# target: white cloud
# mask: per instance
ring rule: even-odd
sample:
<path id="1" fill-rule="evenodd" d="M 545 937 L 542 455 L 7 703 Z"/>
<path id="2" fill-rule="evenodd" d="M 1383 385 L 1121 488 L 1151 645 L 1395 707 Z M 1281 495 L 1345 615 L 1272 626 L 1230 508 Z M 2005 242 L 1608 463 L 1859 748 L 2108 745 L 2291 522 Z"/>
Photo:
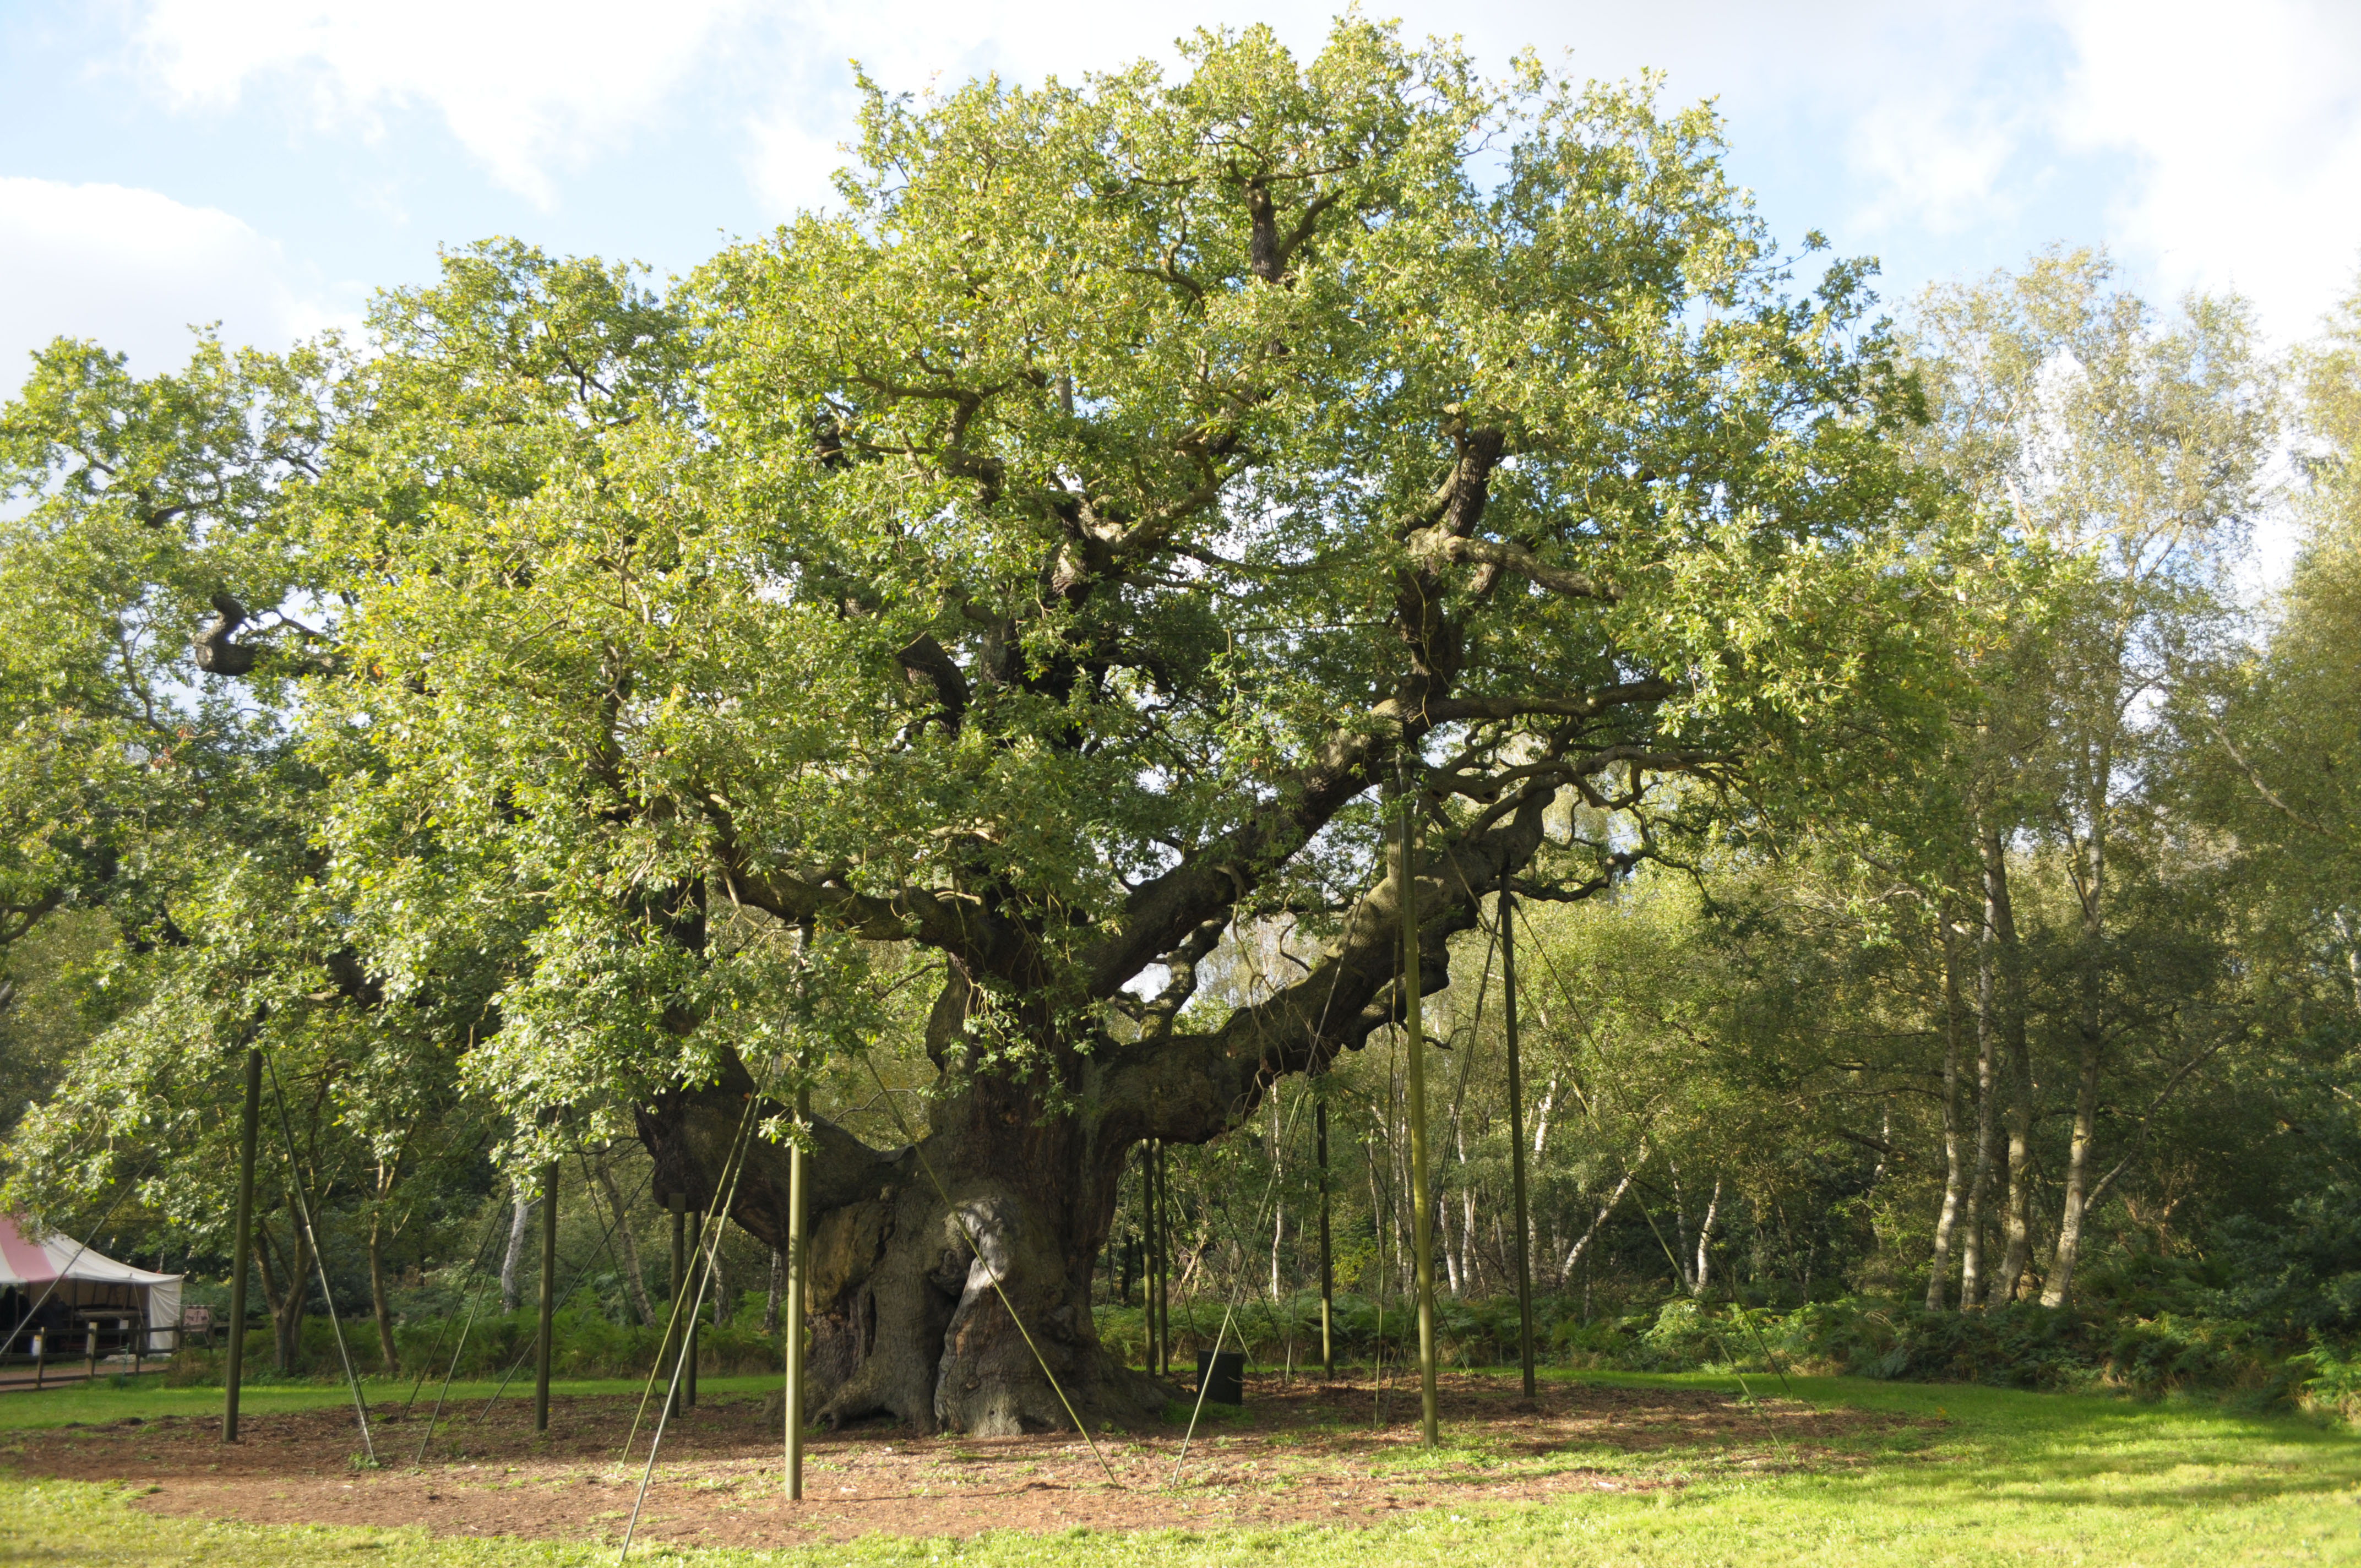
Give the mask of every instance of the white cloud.
<path id="1" fill-rule="evenodd" d="M 2074 144 L 2130 153 L 2137 173 L 2111 204 L 2107 225 L 2116 246 L 2169 290 L 2235 288 L 2256 301 L 2267 329 L 2281 338 L 2309 335 L 2361 258 L 2361 8 L 2299 0 L 2249 0 L 2232 13 L 2191 0 L 2070 0 L 2063 14 L 2080 60 L 2059 115 L 2059 133 Z"/>
<path id="2" fill-rule="evenodd" d="M 2023 116 L 1977 94 L 1945 94 L 1936 101 L 1890 98 L 1872 105 L 1857 118 L 1848 161 L 1871 184 L 1860 218 L 1875 231 L 1906 224 L 1943 236 L 1962 234 L 2013 204 L 2001 177 L 2022 149 L 2026 130 Z"/>
<path id="3" fill-rule="evenodd" d="M 745 0 L 675 0 L 661 8 L 623 0 L 153 0 L 136 36 L 142 62 L 175 105 L 225 107 L 262 83 L 298 93 L 318 122 L 381 135 L 385 113 L 425 105 L 439 114 L 452 135 L 504 186 L 545 207 L 552 201 L 552 167 L 574 167 L 649 117 L 705 49 L 717 25 L 741 10 Z"/>
<path id="4" fill-rule="evenodd" d="M 1817 97 L 1845 124 L 1844 163 L 1861 185 L 1857 219 L 1874 234 L 1910 228 L 1946 238 L 1971 234 L 2013 217 L 2025 200 L 2026 154 L 2048 134 L 2045 99 L 2055 92 L 2055 69 L 2045 70 L 2043 43 L 2055 43 L 2044 16 L 2022 5 L 1995 4 L 1973 9 L 1928 7 L 1856 40 L 1843 77 L 1824 84 Z"/>
<path id="5" fill-rule="evenodd" d="M 994 71 L 1031 84 L 1053 73 L 1069 82 L 1148 58 L 1178 66 L 1176 40 L 1196 29 L 1268 23 L 1300 57 L 1318 52 L 1344 0 L 1202 0 L 1185 12 L 1068 0 L 887 0 L 860 7 L 807 4 L 773 14 L 776 32 L 749 46 L 774 63 L 762 111 L 746 121 L 749 181 L 776 216 L 829 199 L 828 177 L 843 160 L 834 148 L 851 135 L 854 101 L 845 60 L 853 57 L 889 91 L 918 91 Z M 1629 79 L 1646 68 L 1671 69 L 1668 96 L 1678 104 L 1714 94 L 1752 101 L 1806 95 L 1858 75 L 1862 39 L 1874 32 L 1879 0 L 1796 0 L 1772 9 L 1754 0 L 1671 0 L 1641 9 L 1598 0 L 1495 0 L 1477 7 L 1453 0 L 1398 0 L 1367 14 L 1399 18 L 1407 39 L 1460 37 L 1484 71 L 1502 72 L 1515 51 L 1534 47 L 1552 68 L 1608 80 Z"/>
<path id="6" fill-rule="evenodd" d="M 214 209 L 187 206 L 158 192 L 109 184 L 71 184 L 29 178 L 0 178 L 0 388 L 12 392 L 25 372 L 27 353 L 60 335 L 90 339 L 129 355 L 136 369 L 151 374 L 186 360 L 192 325 L 219 321 L 227 341 L 276 347 L 332 323 L 335 314 L 298 292 L 279 246 L 234 216 Z"/>
<path id="7" fill-rule="evenodd" d="M 775 108 L 747 119 L 749 144 L 745 158 L 748 180 L 767 214 L 782 218 L 796 211 L 827 203 L 829 177 L 851 159 L 839 149 L 851 134 L 849 125 L 839 137 L 811 130 L 796 110 Z"/>
<path id="8" fill-rule="evenodd" d="M 830 202 L 829 176 L 848 159 L 837 148 L 856 135 L 857 101 L 849 61 L 854 60 L 889 92 L 921 92 L 994 71 L 1031 84 L 1052 73 L 1074 81 L 1087 71 L 1115 69 L 1143 56 L 1174 60 L 1173 38 L 1199 25 L 1217 26 L 1232 5 L 1211 0 L 1185 21 L 1156 9 L 1073 4 L 1071 0 L 1022 5 L 1005 0 L 894 0 L 869 7 L 804 4 L 774 15 L 764 36 L 739 39 L 768 66 L 759 110 L 745 120 L 747 180 L 772 216 Z M 1302 24 L 1312 6 L 1277 3 L 1259 12 L 1298 44 L 1317 41 Z"/>

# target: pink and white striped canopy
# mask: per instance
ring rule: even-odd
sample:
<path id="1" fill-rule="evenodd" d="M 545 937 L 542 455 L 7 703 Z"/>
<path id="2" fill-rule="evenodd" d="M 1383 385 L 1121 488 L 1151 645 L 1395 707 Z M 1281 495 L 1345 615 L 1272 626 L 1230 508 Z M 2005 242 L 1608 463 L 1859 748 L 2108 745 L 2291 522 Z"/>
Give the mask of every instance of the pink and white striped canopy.
<path id="1" fill-rule="evenodd" d="M 105 1256 L 62 1234 L 32 1238 L 17 1216 L 0 1212 L 0 1287 L 22 1288 L 31 1301 L 47 1295 L 70 1306 L 83 1307 L 122 1302 L 126 1298 L 108 1287 L 134 1289 L 150 1332 L 149 1349 L 161 1352 L 172 1348 L 171 1330 L 180 1319 L 182 1276 L 145 1271 Z"/>
<path id="2" fill-rule="evenodd" d="M 31 1286 L 37 1290 L 57 1279 L 150 1287 L 170 1283 L 177 1285 L 182 1277 L 146 1271 L 111 1259 L 63 1234 L 51 1234 L 38 1240 L 28 1239 L 17 1216 L 0 1213 L 0 1286 Z"/>

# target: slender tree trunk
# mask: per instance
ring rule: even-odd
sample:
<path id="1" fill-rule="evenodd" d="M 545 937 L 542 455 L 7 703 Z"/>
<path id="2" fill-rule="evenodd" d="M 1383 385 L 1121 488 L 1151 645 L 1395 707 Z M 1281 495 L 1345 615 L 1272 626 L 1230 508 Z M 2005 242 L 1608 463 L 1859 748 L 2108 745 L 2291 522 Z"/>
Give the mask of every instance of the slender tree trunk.
<path id="1" fill-rule="evenodd" d="M 775 1247 L 771 1250 L 767 1299 L 762 1331 L 765 1336 L 780 1332 L 781 1309 L 786 1273 L 786 1258 L 784 1251 Z"/>
<path id="2" fill-rule="evenodd" d="M 2086 1215 L 2092 1145 L 2103 1062 L 2101 1041 L 2091 1034 L 2082 1036 L 2075 1112 L 2063 1202 L 2055 1250 L 2040 1299 L 2045 1307 L 2061 1307 L 2070 1299 Z"/>
<path id="3" fill-rule="evenodd" d="M 1963 1311 L 1983 1306 L 1987 1287 L 1984 1266 L 1988 1209 L 1997 1115 L 1998 1084 L 1995 1056 L 2000 1036 L 1994 1014 L 1994 962 L 1991 911 L 1988 900 L 1978 938 L 1975 1019 L 1977 1041 L 1975 1146 L 1968 1190 L 1962 1252 L 1960 1308 Z"/>
<path id="4" fill-rule="evenodd" d="M 2112 746 L 2102 740 L 2085 783 L 2086 870 L 2079 886 L 2081 920 L 2076 1028 L 2079 1058 L 2075 1110 L 2059 1233 L 2041 1298 L 2044 1306 L 2061 1307 L 2070 1298 L 2082 1237 L 2092 1169 L 2092 1150 L 2104 1053 L 2105 900 L 2107 889 Z"/>
<path id="5" fill-rule="evenodd" d="M 1450 1117 L 1457 1201 L 1455 1255 L 1450 1257 L 1448 1266 L 1453 1295 L 1464 1299 L 1475 1296 L 1478 1289 L 1476 1274 L 1477 1250 L 1475 1182 L 1467 1154 L 1466 1101 L 1468 1073 L 1475 1055 L 1472 1033 L 1458 1069 Z M 1454 1225 L 1445 1223 L 1442 1229 L 1447 1255 L 1453 1250 Z M 1448 1195 L 1439 1201 L 1447 1216 L 1454 1206 Z"/>
<path id="6" fill-rule="evenodd" d="M 1273 1235 L 1269 1257 L 1269 1298 L 1275 1303 L 1279 1300 L 1282 1289 L 1281 1256 L 1286 1227 L 1287 1205 L 1285 1201 L 1283 1130 L 1281 1116 L 1281 1096 L 1275 1085 L 1270 1094 L 1269 1158 L 1271 1162 L 1273 1192 L 1278 1196 L 1274 1203 Z"/>
<path id="7" fill-rule="evenodd" d="M 400 1373 L 400 1357 L 394 1335 L 383 1261 L 383 1218 L 381 1212 L 372 1215 L 368 1242 L 368 1250 L 373 1311 L 379 1341 L 384 1370 L 389 1376 Z"/>
<path id="8" fill-rule="evenodd" d="M 1413 1258 L 1415 1228 L 1418 1219 L 1411 1178 L 1409 1117 L 1399 1097 L 1394 1101 L 1394 1135 L 1390 1140 L 1392 1190 L 1398 1199 L 1390 1207 L 1395 1224 L 1395 1241 L 1399 1291 L 1405 1299 L 1414 1296 L 1416 1288 Z"/>
<path id="9" fill-rule="evenodd" d="M 1612 1212 L 1632 1184 L 1635 1167 L 1627 1169 L 1616 1187 L 1599 1206 L 1583 1234 L 1569 1248 L 1558 1271 L 1561 1281 L 1568 1277 Z"/>
<path id="10" fill-rule="evenodd" d="M 2349 910 L 2339 909 L 2333 917 L 2334 927 L 2345 948 L 2345 959 L 2349 986 L 2349 993 L 2356 1014 L 2361 1015 L 2361 940 L 2357 940 Z"/>
<path id="11" fill-rule="evenodd" d="M 267 1221 L 262 1215 L 253 1218 L 253 1257 L 259 1275 L 264 1304 L 270 1318 L 274 1370 L 283 1375 L 289 1371 L 282 1316 L 284 1309 L 278 1288 L 273 1266 L 274 1245 Z M 236 1332 L 244 1332 L 243 1323 L 236 1325 Z"/>
<path id="12" fill-rule="evenodd" d="M 2004 1219 L 2005 1249 L 2000 1272 L 1987 1288 L 1987 1301 L 1997 1292 L 2004 1301 L 2012 1298 L 2031 1260 L 2033 1080 L 2026 1023 L 2026 998 L 2022 954 L 2014 920 L 2004 848 L 1997 829 L 1987 825 L 1983 833 L 1986 885 L 1996 951 L 2004 1041 L 2006 1050 L 2010 1096 L 2006 1110 L 2007 1189 Z"/>
<path id="13" fill-rule="evenodd" d="M 1710 1241 L 1719 1210 L 1719 1202 L 1722 1190 L 1722 1179 L 1717 1178 L 1708 1204 L 1697 1231 L 1691 1293 L 1694 1298 L 1703 1298 L 1708 1283 Z"/>
<path id="14" fill-rule="evenodd" d="M 511 1314 L 518 1310 L 520 1302 L 519 1269 L 523 1252 L 533 1204 L 521 1187 L 512 1197 L 511 1226 L 500 1275 L 500 1286 L 503 1312 Z"/>
<path id="15" fill-rule="evenodd" d="M 1690 1244 L 1683 1190 L 1676 1167 L 1671 1166 L 1668 1160 L 1672 1197 L 1672 1216 L 1674 1227 L 1674 1244 L 1672 1261 L 1676 1276 L 1676 1284 L 1694 1295 L 1697 1289 L 1689 1269 L 1688 1257 Z"/>
<path id="16" fill-rule="evenodd" d="M 312 1252 L 306 1227 L 295 1217 L 298 1207 L 290 1200 L 291 1253 L 286 1310 L 280 1314 L 280 1328 L 286 1341 L 280 1360 L 283 1370 L 290 1374 L 301 1373 L 304 1365 L 302 1327 L 307 1310 L 313 1274 Z"/>
<path id="17" fill-rule="evenodd" d="M 1456 1169 L 1452 1172 L 1459 1198 L 1456 1235 L 1451 1222 L 1452 1200 L 1438 1188 L 1439 1234 L 1443 1241 L 1450 1288 L 1455 1298 L 1466 1299 L 1474 1296 L 1477 1288 L 1474 1274 L 1477 1250 L 1473 1176 L 1468 1164 L 1466 1130 L 1467 1091 L 1477 1051 L 1476 1036 L 1473 1028 L 1457 1053 L 1448 1122 Z"/>
<path id="18" fill-rule="evenodd" d="M 1551 1113 L 1561 1080 L 1553 1075 L 1547 1090 L 1537 1103 L 1535 1126 L 1532 1149 L 1532 1170 L 1537 1173 L 1542 1169 L 1542 1158 L 1549 1129 Z M 1548 1245 L 1545 1248 L 1540 1245 L 1540 1220 L 1538 1215 L 1529 1215 L 1526 1240 L 1530 1256 L 1538 1255 L 1544 1258 L 1557 1256 L 1563 1237 L 1558 1226 L 1556 1212 L 1552 1210 Z M 1562 1272 L 1555 1278 L 1556 1288 L 1565 1289 L 1568 1277 Z"/>
<path id="19" fill-rule="evenodd" d="M 714 1244 L 709 1262 L 712 1321 L 718 1327 L 729 1323 L 734 1313 L 734 1301 L 726 1273 L 722 1239 L 726 1233 L 726 1222 L 717 1226 Z"/>
<path id="20" fill-rule="evenodd" d="M 271 1304 L 274 1332 L 274 1366 L 283 1376 L 302 1370 L 302 1327 L 311 1279 L 311 1262 L 303 1226 L 292 1217 L 297 1211 L 291 1198 L 289 1203 L 290 1260 L 283 1294 L 274 1288 L 270 1259 L 275 1254 L 275 1242 L 268 1227 L 258 1221 L 257 1233 L 261 1244 L 256 1250 L 267 1302 Z"/>
<path id="21" fill-rule="evenodd" d="M 1460 1239 L 1454 1232 L 1452 1208 L 1448 1192 L 1443 1190 L 1444 1184 L 1438 1182 L 1434 1199 L 1434 1234 L 1439 1243 L 1443 1259 L 1445 1288 L 1455 1298 L 1466 1294 L 1462 1276 L 1464 1251 Z"/>
<path id="22" fill-rule="evenodd" d="M 1956 931 L 1946 911 L 1938 910 L 1945 1007 L 1941 1116 L 1946 1173 L 1945 1183 L 1933 1241 L 1929 1275 L 1923 1305 L 1927 1312 L 1943 1311 L 1954 1233 L 1966 1183 L 1967 1162 L 1960 1124 L 1960 1030 L 1961 1017 Z"/>
<path id="23" fill-rule="evenodd" d="M 2069 1301 L 2083 1234 L 2092 1174 L 2092 1160 L 2103 1059 L 2103 1025 L 2102 1017 L 2101 941 L 2093 889 L 2084 936 L 2085 951 L 2077 1025 L 2079 1055 L 2075 1108 L 2059 1232 L 2040 1300 L 2045 1307 L 2061 1307 Z"/>
<path id="24" fill-rule="evenodd" d="M 1468 1179 L 1459 1190 L 1459 1272 L 1466 1276 L 1466 1294 L 1483 1294 L 1483 1251 L 1476 1242 L 1476 1183 Z"/>
<path id="25" fill-rule="evenodd" d="M 625 1278 L 626 1289 L 645 1327 L 658 1327 L 659 1318 L 645 1288 L 644 1272 L 624 1199 L 608 1166 L 606 1151 L 602 1149 L 592 1162 L 592 1168 L 613 1214 L 612 1230 Z M 776 1332 L 774 1324 L 764 1332 Z"/>

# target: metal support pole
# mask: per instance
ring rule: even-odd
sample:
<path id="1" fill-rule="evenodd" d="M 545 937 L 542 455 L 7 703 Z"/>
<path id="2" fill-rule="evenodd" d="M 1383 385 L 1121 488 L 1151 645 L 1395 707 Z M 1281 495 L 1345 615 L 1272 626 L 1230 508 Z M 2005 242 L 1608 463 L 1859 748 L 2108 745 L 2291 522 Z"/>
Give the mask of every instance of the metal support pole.
<path id="1" fill-rule="evenodd" d="M 676 1335 L 686 1334 L 687 1327 L 681 1320 L 688 1308 L 687 1274 L 686 1253 L 686 1194 L 675 1192 L 668 1195 L 667 1203 L 672 1217 L 670 1280 L 673 1301 L 671 1331 L 666 1337 L 663 1354 L 667 1359 L 673 1354 Z M 672 1380 L 669 1415 L 677 1417 L 682 1408 L 681 1378 Z"/>
<path id="2" fill-rule="evenodd" d="M 1160 1332 L 1157 1307 L 1160 1240 L 1157 1220 L 1156 1142 L 1150 1139 L 1143 1147 L 1143 1212 L 1146 1223 L 1147 1277 L 1145 1281 L 1144 1308 L 1148 1336 L 1148 1370 L 1151 1375 L 1158 1374 L 1162 1364 L 1159 1350 Z"/>
<path id="3" fill-rule="evenodd" d="M 697 1364 L 700 1322 L 695 1308 L 702 1290 L 707 1261 L 702 1233 L 707 1212 L 699 1209 L 689 1209 L 686 1218 L 691 1239 L 684 1307 L 686 1313 L 686 1366 L 683 1399 L 684 1409 L 695 1409 L 697 1396 Z"/>
<path id="4" fill-rule="evenodd" d="M 1400 850 L 1401 970 L 1404 1024 L 1408 1037 L 1408 1090 L 1413 1204 L 1413 1234 L 1423 1441 L 1432 1447 L 1439 1442 L 1434 1330 L 1432 1236 L 1433 1218 L 1429 1175 L 1415 864 L 1416 833 L 1413 795 L 1406 787 L 1401 797 Z"/>
<path id="5" fill-rule="evenodd" d="M 238 1441 L 239 1405 L 245 1345 L 247 1279 L 252 1261 L 252 1211 L 261 1099 L 262 1055 L 258 1047 L 247 1050 L 240 1134 L 239 1171 L 236 1204 L 234 1251 L 223 1441 L 230 1443 Z"/>
<path id="6" fill-rule="evenodd" d="M 1157 1238 L 1155 1217 L 1154 1141 L 1143 1142 L 1140 1150 L 1140 1174 L 1142 1185 L 1142 1296 L 1143 1321 L 1147 1344 L 1145 1368 L 1152 1376 L 1159 1365 L 1157 1350 L 1158 1332 L 1156 1313 Z"/>
<path id="7" fill-rule="evenodd" d="M 1334 1277 L 1331 1230 L 1331 1202 L 1327 1108 L 1324 1096 L 1315 1100 L 1315 1141 L 1319 1193 L 1319 1273 L 1321 1298 L 1321 1334 L 1323 1376 L 1333 1379 L 1334 1376 L 1333 1325 Z"/>
<path id="8" fill-rule="evenodd" d="M 784 1419 L 787 1490 L 790 1500 L 803 1497 L 803 1460 L 806 1365 L 804 1345 L 805 1312 L 807 1159 L 801 1137 L 810 1117 L 808 1087 L 799 1087 L 795 1101 L 798 1136 L 790 1152 L 787 1284 L 785 1354 L 785 1378 Z"/>
<path id="9" fill-rule="evenodd" d="M 1497 908 L 1504 982 L 1504 1014 L 1510 1131 L 1515 1260 L 1520 1315 L 1520 1347 L 1524 1395 L 1529 1400 L 1537 1395 L 1536 1369 L 1533 1342 L 1528 1197 L 1513 923 L 1513 902 L 1510 869 L 1504 864 Z"/>
<path id="10" fill-rule="evenodd" d="M 1156 1232 L 1158 1258 L 1157 1294 L 1159 1370 L 1161 1376 L 1170 1376 L 1173 1353 L 1170 1310 L 1170 1258 L 1169 1215 L 1168 1171 L 1163 1143 L 1159 1139 L 1154 1146 Z"/>
<path id="11" fill-rule="evenodd" d="M 557 1222 L 557 1164 L 553 1161 L 544 1168 L 543 1214 L 536 1378 L 534 1417 L 536 1432 L 548 1431 L 549 1398 L 552 1366 Z"/>

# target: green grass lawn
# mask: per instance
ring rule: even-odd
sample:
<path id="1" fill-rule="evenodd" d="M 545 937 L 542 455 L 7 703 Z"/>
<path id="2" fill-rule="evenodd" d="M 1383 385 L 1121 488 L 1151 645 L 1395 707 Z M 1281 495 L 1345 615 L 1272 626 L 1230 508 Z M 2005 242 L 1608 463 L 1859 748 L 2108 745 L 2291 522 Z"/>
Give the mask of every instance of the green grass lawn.
<path id="1" fill-rule="evenodd" d="M 1969 1387 L 1796 1378 L 1794 1393 L 1811 1401 L 1938 1417 L 1946 1424 L 1872 1438 L 1839 1464 L 1816 1472 L 1752 1478 L 1713 1475 L 1685 1488 L 1420 1515 L 1370 1528 L 984 1536 L 962 1543 L 873 1536 L 854 1544 L 774 1553 L 651 1550 L 645 1561 L 732 1563 L 1049 1564 L 1207 1564 L 1282 1560 L 1291 1568 L 1511 1563 L 1639 1565 L 2047 1563 L 2161 1564 L 2361 1563 L 2361 1439 L 2299 1420 L 2245 1414 L 2198 1400 L 2144 1403 Z M 611 1547 L 431 1539 L 420 1531 L 265 1528 L 150 1518 L 126 1508 L 116 1488 L 0 1477 L 0 1564 L 379 1563 L 399 1568 L 469 1564 L 610 1564 Z M 104 1389 L 0 1399 L 0 1426 L 216 1411 L 218 1390 Z M 337 1402 L 341 1390 L 280 1387 L 249 1392 L 249 1409 Z M 1598 1380 L 1728 1386 L 1728 1379 L 1602 1377 Z M 715 1391 L 769 1387 L 770 1378 L 709 1380 Z M 623 1384 L 570 1384 L 566 1392 L 612 1392 Z"/>
<path id="2" fill-rule="evenodd" d="M 0 1431 L 106 1421 L 135 1415 L 149 1419 L 165 1416 L 213 1417 L 222 1414 L 224 1395 L 219 1387 L 163 1388 L 158 1379 L 148 1378 L 118 1387 L 108 1381 L 23 1394 L 0 1395 Z M 241 1394 L 241 1413 L 257 1414 L 296 1409 L 351 1407 L 351 1396 L 346 1384 L 249 1385 Z M 553 1382 L 553 1392 L 564 1395 L 640 1394 L 643 1379 L 562 1379 Z M 740 1376 L 699 1376 L 699 1394 L 768 1391 L 780 1382 L 774 1375 Z M 364 1379 L 363 1386 L 371 1409 L 409 1398 L 412 1386 L 407 1380 Z M 498 1380 L 452 1383 L 447 1393 L 448 1408 L 464 1408 L 470 1399 L 481 1404 L 500 1387 Z M 530 1400 L 533 1389 L 529 1376 L 510 1380 L 502 1398 L 511 1400 Z M 432 1408 L 440 1387 L 430 1381 L 416 1395 L 416 1408 L 422 1414 Z"/>

